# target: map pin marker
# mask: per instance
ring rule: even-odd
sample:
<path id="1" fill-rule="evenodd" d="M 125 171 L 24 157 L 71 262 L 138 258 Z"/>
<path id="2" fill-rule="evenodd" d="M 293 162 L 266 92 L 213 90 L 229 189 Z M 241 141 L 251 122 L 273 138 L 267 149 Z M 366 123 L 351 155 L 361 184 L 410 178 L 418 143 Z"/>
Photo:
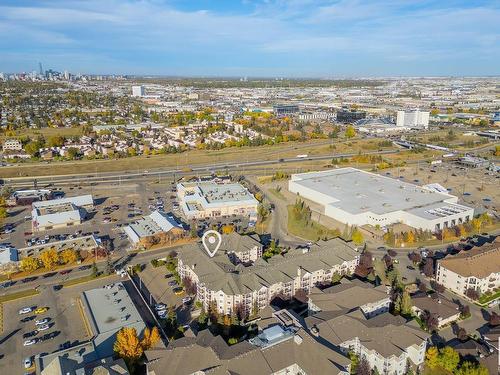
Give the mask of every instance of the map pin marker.
<path id="1" fill-rule="evenodd" d="M 221 245 L 222 239 L 220 233 L 214 230 L 208 230 L 203 234 L 202 241 L 204 247 L 209 256 L 212 257 L 215 255 Z"/>

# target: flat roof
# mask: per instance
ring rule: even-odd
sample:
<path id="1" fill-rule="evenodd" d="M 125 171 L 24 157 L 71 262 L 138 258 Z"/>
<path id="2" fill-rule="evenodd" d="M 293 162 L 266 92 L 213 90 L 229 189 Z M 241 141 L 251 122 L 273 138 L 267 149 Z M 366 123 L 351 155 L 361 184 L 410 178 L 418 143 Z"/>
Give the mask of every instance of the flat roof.
<path id="1" fill-rule="evenodd" d="M 154 234 L 162 232 L 168 232 L 174 228 L 183 229 L 181 225 L 177 222 L 173 216 L 161 211 L 155 211 L 149 215 L 142 218 L 130 224 L 129 226 L 137 235 L 140 238 L 154 235 Z"/>
<path id="2" fill-rule="evenodd" d="M 46 208 L 52 206 L 57 206 L 68 203 L 73 204 L 78 207 L 83 206 L 93 206 L 93 200 L 92 195 L 88 194 L 89 195 L 85 195 L 70 197 L 55 199 L 33 202 L 32 207 L 35 209 Z"/>
<path id="3" fill-rule="evenodd" d="M 440 217 L 427 212 L 428 209 L 437 209 L 441 207 L 452 210 L 464 211 L 471 208 L 461 205 L 445 202 L 455 198 L 451 195 L 438 192 L 396 179 L 349 167 L 318 172 L 314 172 L 292 175 L 292 183 L 317 192 L 321 194 L 318 200 L 322 204 L 335 207 L 354 215 L 369 212 L 380 215 L 396 211 L 412 211 L 413 214 L 431 219 Z"/>
<path id="4" fill-rule="evenodd" d="M 96 334 L 103 334 L 111 331 L 115 332 L 126 326 L 132 326 L 138 324 L 145 325 L 138 311 L 128 293 L 122 283 L 109 284 L 103 287 L 89 290 L 82 293 L 85 301 L 90 311 L 92 325 Z"/>
<path id="5" fill-rule="evenodd" d="M 181 203 L 190 211 L 196 210 L 200 210 L 201 207 L 206 208 L 240 204 L 249 204 L 258 205 L 258 201 L 254 197 L 245 187 L 238 183 L 225 183 L 203 182 L 196 182 L 192 183 L 187 183 L 179 184 L 182 189 L 187 190 Z"/>

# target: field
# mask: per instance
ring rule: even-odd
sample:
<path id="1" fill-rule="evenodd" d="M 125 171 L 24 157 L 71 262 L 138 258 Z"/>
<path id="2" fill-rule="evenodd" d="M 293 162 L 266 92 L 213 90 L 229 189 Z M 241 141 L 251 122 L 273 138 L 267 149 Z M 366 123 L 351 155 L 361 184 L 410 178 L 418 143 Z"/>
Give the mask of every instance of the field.
<path id="1" fill-rule="evenodd" d="M 294 219 L 293 210 L 293 206 L 291 205 L 287 207 L 288 209 L 288 232 L 291 234 L 303 239 L 315 241 L 323 237 L 333 237 L 335 234 L 335 232 L 316 222 L 312 221 L 306 226 L 303 221 L 301 221 Z"/>
<path id="2" fill-rule="evenodd" d="M 299 154 L 306 153 L 311 156 L 330 155 L 338 153 L 357 153 L 377 149 L 378 140 L 360 140 L 349 142 L 342 142 L 334 143 L 335 148 L 331 147 L 332 142 L 323 140 L 313 140 L 305 142 L 292 142 L 270 146 L 229 148 L 218 151 L 204 150 L 191 150 L 183 153 L 162 155 L 129 157 L 119 159 L 89 160 L 58 162 L 43 162 L 35 163 L 27 162 L 1 168 L 2 177 L 6 178 L 32 176 L 72 175 L 76 172 L 86 174 L 93 174 L 103 172 L 134 171 L 138 172 L 150 169 L 172 167 L 183 169 L 193 165 L 208 164 L 218 165 L 219 169 L 227 162 L 239 161 L 244 162 L 258 160 L 276 160 L 282 158 L 294 157 Z"/>

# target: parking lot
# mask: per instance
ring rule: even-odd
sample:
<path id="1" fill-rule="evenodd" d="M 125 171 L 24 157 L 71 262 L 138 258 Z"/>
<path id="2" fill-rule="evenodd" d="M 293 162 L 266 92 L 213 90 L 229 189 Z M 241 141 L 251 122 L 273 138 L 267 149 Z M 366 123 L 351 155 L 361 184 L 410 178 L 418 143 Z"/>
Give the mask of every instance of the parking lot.
<path id="1" fill-rule="evenodd" d="M 51 284 L 39 288 L 41 292 L 38 296 L 21 299 L 3 304 L 3 333 L 0 339 L 0 373 L 11 374 L 18 374 L 24 372 L 23 360 L 28 357 L 32 357 L 37 354 L 54 352 L 65 345 L 71 345 L 88 340 L 91 334 L 83 318 L 79 300 L 81 292 L 88 289 L 99 287 L 111 281 L 107 278 L 55 291 Z M 47 311 L 39 314 L 33 312 L 20 315 L 19 310 L 25 307 L 48 307 Z M 36 333 L 36 325 L 35 320 L 48 318 L 49 329 Z M 27 346 L 22 345 L 26 341 L 34 338 L 37 342 Z"/>

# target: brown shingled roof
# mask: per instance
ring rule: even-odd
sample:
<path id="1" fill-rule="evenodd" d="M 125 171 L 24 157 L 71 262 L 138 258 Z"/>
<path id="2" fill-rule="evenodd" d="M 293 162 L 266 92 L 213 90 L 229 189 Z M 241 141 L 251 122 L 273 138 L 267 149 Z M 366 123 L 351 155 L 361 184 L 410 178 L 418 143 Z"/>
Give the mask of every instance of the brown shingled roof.
<path id="1" fill-rule="evenodd" d="M 468 277 L 473 276 L 479 278 L 483 278 L 487 277 L 493 273 L 500 272 L 500 237 L 497 237 L 493 243 L 484 245 L 480 247 L 475 247 L 468 251 L 463 251 L 455 255 L 450 255 L 438 262 L 441 266 L 464 277 Z"/>

